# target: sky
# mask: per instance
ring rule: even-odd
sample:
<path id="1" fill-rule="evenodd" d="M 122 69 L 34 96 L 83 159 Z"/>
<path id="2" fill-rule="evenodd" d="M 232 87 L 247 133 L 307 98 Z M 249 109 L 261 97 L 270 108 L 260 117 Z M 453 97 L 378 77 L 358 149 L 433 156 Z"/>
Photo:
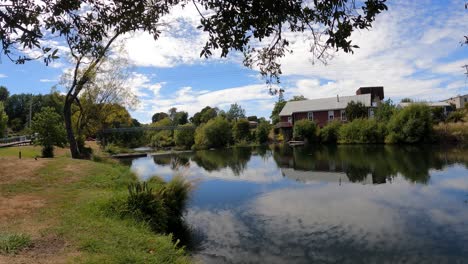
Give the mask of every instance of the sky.
<path id="1" fill-rule="evenodd" d="M 409 97 L 417 101 L 436 101 L 468 93 L 466 70 L 462 66 L 468 63 L 468 45 L 460 45 L 468 31 L 468 10 L 464 9 L 465 0 L 408 1 L 390 0 L 387 3 L 389 10 L 379 15 L 370 30 L 355 31 L 350 39 L 361 48 L 355 50 L 354 54 L 335 53 L 326 65 L 319 62 L 313 63 L 307 39 L 301 34 L 286 33 L 292 39 L 291 46 L 293 52 L 281 60 L 283 74 L 280 85 L 285 91 L 285 100 L 299 94 L 311 99 L 326 97 L 353 95 L 358 88 L 364 86 L 384 86 L 385 98 L 398 102 L 402 98 Z M 232 103 L 238 103 L 246 110 L 246 114 L 269 118 L 273 106 L 278 97 L 270 94 L 267 86 L 257 71 L 243 66 L 241 55 L 234 53 L 224 59 L 217 56 L 207 59 L 198 56 L 207 38 L 206 34 L 195 28 L 201 18 L 192 4 L 183 9 L 177 6 L 165 20 L 168 24 L 157 41 L 147 34 L 139 32 L 126 36 L 120 41 L 125 48 L 131 73 L 126 85 L 139 97 L 139 104 L 129 112 L 142 123 L 148 123 L 155 112 L 165 112 L 172 107 L 194 114 L 206 106 L 218 107 L 227 111 Z M 58 60 L 46 67 L 41 61 L 34 61 L 21 65 L 15 65 L 2 55 L 0 63 L 0 85 L 6 86 L 11 94 L 22 93 L 48 93 L 70 66 L 65 59 Z M 61 49 L 61 57 L 66 58 L 65 49 Z"/>

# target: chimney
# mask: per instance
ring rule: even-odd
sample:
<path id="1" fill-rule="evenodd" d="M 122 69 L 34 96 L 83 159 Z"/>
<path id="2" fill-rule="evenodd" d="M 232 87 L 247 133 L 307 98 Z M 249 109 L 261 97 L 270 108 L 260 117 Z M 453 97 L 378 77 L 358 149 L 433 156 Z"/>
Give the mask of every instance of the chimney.
<path id="1" fill-rule="evenodd" d="M 339 102 L 339 95 L 337 93 L 337 102 Z"/>

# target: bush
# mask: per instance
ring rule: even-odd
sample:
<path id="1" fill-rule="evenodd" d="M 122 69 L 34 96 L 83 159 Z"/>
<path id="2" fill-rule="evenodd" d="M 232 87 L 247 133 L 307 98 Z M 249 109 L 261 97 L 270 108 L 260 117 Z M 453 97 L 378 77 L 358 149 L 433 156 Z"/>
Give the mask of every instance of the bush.
<path id="1" fill-rule="evenodd" d="M 194 147 L 197 149 L 214 148 L 218 148 L 227 146 L 231 141 L 231 129 L 230 125 L 228 121 L 222 117 L 217 117 L 217 118 L 210 120 L 205 124 L 197 128 L 195 132 L 195 143 Z"/>
<path id="2" fill-rule="evenodd" d="M 38 134 L 37 138 L 35 143 L 40 145 L 43 147 L 42 151 L 43 157 L 53 157 L 53 150 L 54 146 L 64 147 L 66 141 L 66 133 L 59 114 L 57 114 L 53 108 L 49 107 L 45 107 L 40 110 L 42 111 L 35 115 L 32 124 L 32 130 Z"/>
<path id="3" fill-rule="evenodd" d="M 462 110 L 452 111 L 448 116 L 447 119 L 448 122 L 458 122 L 463 121 L 465 114 Z M 468 121 L 467 119 L 466 121 Z"/>
<path id="4" fill-rule="evenodd" d="M 194 143 L 195 130 L 191 129 L 193 126 L 190 124 L 186 124 L 179 127 L 189 128 L 188 129 L 178 130 L 177 129 L 174 133 L 174 138 L 176 146 L 181 146 L 186 148 L 190 148 Z"/>
<path id="5" fill-rule="evenodd" d="M 434 124 L 437 124 L 441 122 L 444 122 L 446 118 L 443 107 L 433 107 L 435 108 L 431 108 L 432 117 Z"/>
<path id="6" fill-rule="evenodd" d="M 3 254 L 15 254 L 24 248 L 28 247 L 31 243 L 31 239 L 29 235 L 19 234 L 0 234 L 0 253 Z"/>
<path id="7" fill-rule="evenodd" d="M 266 122 L 260 122 L 255 131 L 255 136 L 258 143 L 262 144 L 267 142 L 270 131 L 270 124 Z"/>
<path id="8" fill-rule="evenodd" d="M 386 143 L 409 143 L 428 142 L 432 140 L 433 132 L 432 123 L 433 125 L 431 110 L 429 106 L 422 104 L 412 104 L 393 115 L 388 124 L 388 136 L 385 140 Z"/>
<path id="9" fill-rule="evenodd" d="M 346 144 L 355 144 L 378 143 L 383 143 L 386 135 L 386 130 L 384 124 L 380 123 L 373 119 L 356 119 L 351 122 L 343 125 L 339 128 L 339 135 L 338 142 Z"/>
<path id="10" fill-rule="evenodd" d="M 312 121 L 305 119 L 295 122 L 293 129 L 293 137 L 296 139 L 301 139 L 311 141 L 315 140 L 316 136 L 317 129 L 317 125 Z"/>
<path id="11" fill-rule="evenodd" d="M 248 120 L 246 119 L 240 119 L 234 122 L 233 131 L 233 137 L 236 142 L 239 142 L 243 140 L 247 140 L 249 138 L 250 134 L 250 125 Z"/>
<path id="12" fill-rule="evenodd" d="M 340 121 L 335 120 L 329 123 L 321 129 L 320 130 L 320 140 L 325 143 L 336 143 L 338 139 L 339 134 L 339 130 L 341 126 L 342 125 Z"/>

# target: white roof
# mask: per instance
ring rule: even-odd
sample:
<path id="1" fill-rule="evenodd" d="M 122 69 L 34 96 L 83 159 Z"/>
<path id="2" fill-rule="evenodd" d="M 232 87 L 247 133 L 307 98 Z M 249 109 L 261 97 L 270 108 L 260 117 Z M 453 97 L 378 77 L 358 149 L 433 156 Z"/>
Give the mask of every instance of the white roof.
<path id="1" fill-rule="evenodd" d="M 404 103 L 399 103 L 398 106 L 402 108 L 409 106 L 409 105 L 417 103 L 429 105 L 427 106 L 432 107 L 443 107 L 450 106 L 450 104 L 446 102 L 402 102 Z"/>
<path id="2" fill-rule="evenodd" d="M 286 103 L 279 115 L 282 116 L 289 116 L 294 113 L 301 112 L 322 111 L 327 110 L 332 110 L 345 109 L 349 102 L 353 101 L 363 103 L 367 107 L 371 107 L 371 94 L 363 94 L 361 95 L 348 96 L 344 96 L 325 98 L 308 100 L 298 101 L 291 101 Z"/>

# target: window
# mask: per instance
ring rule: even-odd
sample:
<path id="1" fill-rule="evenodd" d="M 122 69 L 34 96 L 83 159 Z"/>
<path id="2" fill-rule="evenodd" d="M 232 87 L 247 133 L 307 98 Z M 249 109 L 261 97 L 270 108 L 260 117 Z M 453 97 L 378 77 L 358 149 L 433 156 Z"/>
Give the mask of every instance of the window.
<path id="1" fill-rule="evenodd" d="M 334 118 L 334 111 L 332 110 L 330 111 L 328 111 L 328 120 L 333 120 Z"/>
<path id="2" fill-rule="evenodd" d="M 313 113 L 314 112 L 308 112 L 307 115 L 308 120 L 314 121 L 312 120 L 314 120 Z"/>
<path id="3" fill-rule="evenodd" d="M 288 116 L 288 123 L 292 123 L 292 117 L 290 116 Z"/>
<path id="4" fill-rule="evenodd" d="M 346 115 L 346 114 L 345 110 L 341 110 L 341 119 L 342 121 L 346 121 L 347 120 Z"/>
<path id="5" fill-rule="evenodd" d="M 464 98 L 464 102 L 467 102 L 468 100 L 467 98 Z"/>

